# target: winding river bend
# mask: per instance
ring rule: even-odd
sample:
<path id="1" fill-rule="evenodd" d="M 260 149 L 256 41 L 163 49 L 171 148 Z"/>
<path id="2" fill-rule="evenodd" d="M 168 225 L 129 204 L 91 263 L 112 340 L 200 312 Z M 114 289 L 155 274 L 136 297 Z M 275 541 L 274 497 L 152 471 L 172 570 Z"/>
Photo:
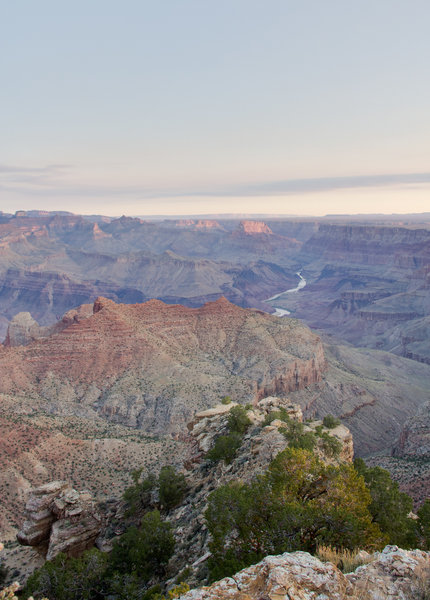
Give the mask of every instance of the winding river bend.
<path id="1" fill-rule="evenodd" d="M 263 301 L 265 302 L 270 302 L 275 300 L 287 293 L 295 293 L 306 286 L 307 282 L 301 274 L 301 270 L 295 274 L 299 276 L 300 280 L 297 286 L 281 292 L 271 297 Z M 276 312 L 272 315 L 282 317 L 292 313 L 288 310 L 277 307 L 274 307 Z"/>

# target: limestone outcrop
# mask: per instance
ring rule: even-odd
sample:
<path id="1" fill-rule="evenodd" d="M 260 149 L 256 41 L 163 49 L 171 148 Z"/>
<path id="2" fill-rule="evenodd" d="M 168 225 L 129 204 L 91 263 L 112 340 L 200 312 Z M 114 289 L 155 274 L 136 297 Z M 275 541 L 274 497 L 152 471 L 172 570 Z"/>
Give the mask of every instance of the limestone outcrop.
<path id="1" fill-rule="evenodd" d="M 46 560 L 51 560 L 58 554 L 62 552 L 72 556 L 77 556 L 93 545 L 102 527 L 102 518 L 90 493 L 86 492 L 79 492 L 70 487 L 66 481 L 55 481 L 30 490 L 25 512 L 26 520 L 17 535 L 18 541 L 23 545 L 35 546 L 46 555 Z"/>
<path id="2" fill-rule="evenodd" d="M 195 589 L 181 596 L 181 600 L 329 600 L 349 600 L 353 598 L 364 600 L 411 600 L 424 597 L 423 592 L 426 586 L 428 591 L 430 568 L 430 554 L 416 550 L 412 551 L 399 550 L 396 546 L 387 546 L 382 553 L 373 554 L 368 564 L 360 567 L 353 573 L 345 575 L 331 563 L 325 563 L 305 552 L 286 553 L 278 556 L 268 556 L 259 563 L 206 587 Z"/>

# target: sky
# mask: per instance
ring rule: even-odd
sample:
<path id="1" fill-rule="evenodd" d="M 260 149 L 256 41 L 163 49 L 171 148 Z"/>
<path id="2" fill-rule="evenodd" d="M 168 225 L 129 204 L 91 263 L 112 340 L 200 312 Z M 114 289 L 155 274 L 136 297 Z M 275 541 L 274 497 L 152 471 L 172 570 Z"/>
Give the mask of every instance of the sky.
<path id="1" fill-rule="evenodd" d="M 430 4 L 429 0 L 153 0 L 0 0 L 0 210 L 7 212 L 32 209 L 63 210 L 86 214 L 128 215 L 234 213 L 317 215 L 332 213 L 401 213 L 430 211 Z"/>

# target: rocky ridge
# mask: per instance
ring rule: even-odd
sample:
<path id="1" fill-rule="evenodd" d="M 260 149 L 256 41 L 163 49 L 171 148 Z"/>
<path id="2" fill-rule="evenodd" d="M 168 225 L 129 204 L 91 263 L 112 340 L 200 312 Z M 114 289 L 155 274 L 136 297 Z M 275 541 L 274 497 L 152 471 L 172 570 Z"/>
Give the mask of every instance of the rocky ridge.
<path id="1" fill-rule="evenodd" d="M 325 563 L 305 552 L 286 553 L 278 556 L 268 556 L 259 563 L 206 587 L 195 589 L 181 596 L 181 600 L 321 600 L 347 600 L 354 598 L 365 600 L 412 600 L 426 597 L 429 588 L 430 562 L 430 553 L 417 550 L 408 551 L 402 550 L 395 546 L 388 546 L 382 551 L 368 556 L 368 563 L 345 575 L 331 563 Z"/>
<path id="2" fill-rule="evenodd" d="M 207 408 L 226 393 L 244 402 L 257 400 L 271 394 L 285 395 L 319 380 L 325 367 L 324 352 L 319 338 L 295 320 L 282 320 L 258 311 L 241 309 L 222 298 L 197 309 L 165 304 L 156 300 L 134 305 L 117 304 L 104 298 L 94 301 L 92 316 L 66 318 L 59 325 L 61 330 L 43 339 L 37 339 L 25 346 L 0 347 L 0 392 L 21 396 L 32 395 L 35 407 L 59 414 L 77 414 L 91 418 L 98 414 L 114 422 L 156 433 L 180 432 L 196 410 Z"/>
<path id="3" fill-rule="evenodd" d="M 221 404 L 211 409 L 197 413 L 188 426 L 189 434 L 186 440 L 189 450 L 188 455 L 184 463 L 184 472 L 189 485 L 188 493 L 183 503 L 169 513 L 169 520 L 175 528 L 176 546 L 173 571 L 178 572 L 190 566 L 195 581 L 201 581 L 206 575 L 206 561 L 210 555 L 208 550 L 209 536 L 203 516 L 207 503 L 208 495 L 217 488 L 233 480 L 239 480 L 247 484 L 258 475 L 264 472 L 276 455 L 288 446 L 288 441 L 281 431 L 287 424 L 277 418 L 265 427 L 263 421 L 270 412 L 283 408 L 292 420 L 302 422 L 303 416 L 299 406 L 291 403 L 288 399 L 276 397 L 266 397 L 249 407 L 246 414 L 252 423 L 244 437 L 235 457 L 230 464 L 225 464 L 223 460 L 213 464 L 205 459 L 205 455 L 218 437 L 228 432 L 228 413 L 236 403 Z M 341 450 L 338 456 L 330 456 L 324 449 L 321 439 L 317 439 L 316 454 L 325 462 L 338 464 L 344 462 L 351 462 L 353 457 L 353 440 L 350 431 L 342 424 L 333 429 L 324 429 L 328 434 L 336 438 L 341 443 Z M 304 423 L 305 431 L 315 431 L 322 421 Z"/>

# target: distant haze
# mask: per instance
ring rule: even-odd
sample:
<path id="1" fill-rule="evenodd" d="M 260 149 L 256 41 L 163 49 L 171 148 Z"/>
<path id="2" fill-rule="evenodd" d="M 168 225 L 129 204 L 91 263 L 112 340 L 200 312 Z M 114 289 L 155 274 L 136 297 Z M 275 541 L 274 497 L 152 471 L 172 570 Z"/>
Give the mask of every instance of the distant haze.
<path id="1" fill-rule="evenodd" d="M 198 0 L 125 0 L 120 3 L 109 0 L 76 1 L 72 3 L 45 0 L 29 3 L 19 0 L 1 3 L 0 115 L 0 210 L 11 213 L 19 209 L 69 210 L 76 213 L 160 215 L 222 213 L 321 215 L 329 213 L 407 213 L 428 211 L 430 204 L 430 82 L 428 75 L 430 4 L 427 0 L 363 0 L 359 2 L 308 0 L 220 0 L 211 3 Z"/>

